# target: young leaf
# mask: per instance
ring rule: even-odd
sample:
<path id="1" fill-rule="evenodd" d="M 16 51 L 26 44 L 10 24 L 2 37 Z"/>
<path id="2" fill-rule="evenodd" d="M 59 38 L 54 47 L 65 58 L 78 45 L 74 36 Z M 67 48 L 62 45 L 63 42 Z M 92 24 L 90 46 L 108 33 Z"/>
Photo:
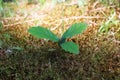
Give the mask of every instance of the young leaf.
<path id="1" fill-rule="evenodd" d="M 51 40 L 55 42 L 58 42 L 59 40 L 59 38 L 49 30 L 40 26 L 36 27 L 31 27 L 28 31 L 30 34 L 38 38 L 45 38 Z"/>
<path id="2" fill-rule="evenodd" d="M 22 51 L 23 49 L 23 48 L 16 46 L 18 47 L 13 47 L 10 49 L 17 51 Z"/>
<path id="3" fill-rule="evenodd" d="M 3 27 L 2 22 L 0 22 L 0 31 L 1 31 Z"/>
<path id="4" fill-rule="evenodd" d="M 0 48 L 2 48 L 3 43 L 1 39 L 0 42 Z"/>
<path id="5" fill-rule="evenodd" d="M 68 51 L 74 54 L 79 54 L 79 46 L 73 42 L 64 42 L 66 43 L 62 43 L 60 46 L 66 51 Z"/>
<path id="6" fill-rule="evenodd" d="M 62 39 L 70 38 L 71 37 L 77 34 L 79 34 L 83 32 L 87 27 L 88 26 L 84 23 L 76 23 L 74 24 L 63 34 Z"/>

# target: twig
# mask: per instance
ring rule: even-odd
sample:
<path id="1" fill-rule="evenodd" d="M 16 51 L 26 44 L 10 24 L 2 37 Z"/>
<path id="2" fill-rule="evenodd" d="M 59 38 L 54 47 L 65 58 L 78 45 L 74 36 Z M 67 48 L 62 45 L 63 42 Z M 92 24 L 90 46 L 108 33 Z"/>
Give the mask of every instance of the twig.
<path id="1" fill-rule="evenodd" d="M 96 19 L 100 18 L 104 18 L 103 19 L 106 17 L 93 16 L 72 16 L 74 17 L 65 18 L 54 21 L 54 22 L 64 20 L 69 21 L 67 20 L 74 19 L 83 19 L 81 18 L 86 19 L 91 19 L 98 18 Z M 13 26 L 20 24 L 31 22 L 32 22 L 36 20 L 40 20 L 40 19 L 45 17 L 47 15 L 42 16 L 44 15 L 41 16 L 31 20 L 27 20 L 23 22 L 19 22 L 12 24 L 4 25 L 4 27 L 7 27 L 10 26 L 8 27 Z"/>
<path id="2" fill-rule="evenodd" d="M 7 27 L 10 26 L 8 27 L 13 26 L 20 24 L 32 22 L 36 20 L 40 20 L 40 19 L 45 17 L 47 15 L 42 16 L 44 15 L 41 16 L 31 20 L 27 20 L 23 22 L 21 22 L 23 21 L 12 24 L 4 25 L 2 26 Z"/>
<path id="3" fill-rule="evenodd" d="M 82 19 L 80 18 L 88 19 L 101 18 L 105 19 L 104 18 L 106 17 L 93 16 L 73 16 L 75 17 L 63 18 L 64 20 L 77 19 Z"/>

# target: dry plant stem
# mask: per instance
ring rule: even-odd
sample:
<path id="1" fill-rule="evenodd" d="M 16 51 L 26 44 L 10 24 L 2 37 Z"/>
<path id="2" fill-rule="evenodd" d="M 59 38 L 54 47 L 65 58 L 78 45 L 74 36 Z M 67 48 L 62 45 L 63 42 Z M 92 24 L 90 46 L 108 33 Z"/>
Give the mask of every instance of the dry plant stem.
<path id="1" fill-rule="evenodd" d="M 63 35 L 64 30 L 64 20 L 63 18 L 62 20 L 62 33 Z M 64 7 L 62 7 L 62 17 L 64 18 Z M 63 2 L 62 5 L 63 6 L 64 6 Z M 61 35 L 61 36 L 62 36 L 62 35 Z"/>
<path id="2" fill-rule="evenodd" d="M 113 42 L 120 44 L 120 41 L 116 40 L 113 40 Z"/>
<path id="3" fill-rule="evenodd" d="M 43 18 L 47 15 L 41 15 L 43 16 L 37 16 L 39 17 L 29 20 L 27 20 L 23 22 L 23 21 L 12 24 L 4 25 L 4 21 L 3 23 L 4 27 L 7 27 L 10 26 L 8 27 L 13 26 L 20 24 L 23 24 L 32 22 L 36 20 L 40 20 L 40 18 Z"/>
<path id="4" fill-rule="evenodd" d="M 106 17 L 94 16 L 72 16 L 74 17 L 65 18 L 57 20 L 56 20 L 53 22 L 59 21 L 60 22 L 62 20 L 69 21 L 67 20 L 76 19 L 100 19 L 98 18 L 103 19 Z M 27 23 L 32 22 L 36 20 L 40 20 L 40 18 L 44 18 L 45 16 L 46 15 L 42 16 L 44 15 L 40 16 L 39 18 L 39 16 L 36 18 L 31 20 L 27 20 L 23 22 L 19 22 L 12 24 L 4 25 L 4 27 L 9 27 L 7 26 L 11 27 L 9 26 L 15 26 L 15 25 Z M 4 22 L 3 21 L 3 23 L 4 23 Z"/>

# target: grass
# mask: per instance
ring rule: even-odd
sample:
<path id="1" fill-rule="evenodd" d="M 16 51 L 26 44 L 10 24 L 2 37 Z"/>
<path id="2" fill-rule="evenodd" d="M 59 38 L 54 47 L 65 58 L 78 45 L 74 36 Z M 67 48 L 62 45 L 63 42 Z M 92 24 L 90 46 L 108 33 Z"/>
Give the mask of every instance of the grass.
<path id="1" fill-rule="evenodd" d="M 119 70 L 120 60 L 120 53 L 119 48 L 120 50 L 120 44 L 119 42 L 120 38 L 119 34 L 120 34 L 119 28 L 120 24 L 114 25 L 110 25 L 107 34 L 103 33 L 99 35 L 98 36 L 98 31 L 101 25 L 107 20 L 111 13 L 111 8 L 115 10 L 116 12 L 116 19 L 120 19 L 118 18 L 119 12 L 119 8 L 110 7 L 110 6 L 107 7 L 100 3 L 96 3 L 97 5 L 96 4 L 92 2 L 86 7 L 84 8 L 86 9 L 84 13 L 81 13 L 82 9 L 80 8 L 76 5 L 67 6 L 62 4 L 62 8 L 60 3 L 59 5 L 58 5 L 50 11 L 47 12 L 46 10 L 43 12 L 44 16 L 41 14 L 37 18 L 30 15 L 27 17 L 22 16 L 18 14 L 15 14 L 20 17 L 7 17 L 2 19 L 3 24 L 3 28 L 0 32 L 0 40 L 4 42 L 3 43 L 2 47 L 0 50 L 0 80 L 34 80 L 32 79 L 39 80 L 119 80 L 120 78 L 119 73 L 120 75 L 120 68 Z M 60 36 L 62 31 L 62 25 L 63 27 L 61 20 L 63 19 L 64 21 L 64 30 L 67 30 L 70 25 L 76 22 L 87 22 L 89 25 L 88 29 L 81 35 L 76 36 L 71 39 L 66 40 L 68 41 L 72 41 L 78 44 L 80 48 L 80 54 L 76 56 L 68 53 L 58 47 L 57 48 L 57 44 L 46 40 L 42 39 L 39 40 L 34 37 L 30 36 L 27 32 L 28 28 L 31 26 L 35 26 L 34 20 L 39 20 L 38 26 L 39 25 L 41 25 L 46 27 L 56 34 Z M 12 47 L 16 47 L 17 46 L 23 49 L 24 50 L 13 50 Z M 8 38 L 2 35 L 6 34 L 6 33 L 10 35 Z M 65 17 L 62 16 L 63 6 L 64 8 L 64 15 Z M 7 53 L 5 52 L 9 50 L 13 52 L 11 53 Z M 34 7 L 33 5 L 26 6 L 30 9 L 31 6 Z M 39 9 L 38 12 L 34 12 L 37 13 L 41 13 Z M 94 4 L 95 6 L 93 7 L 90 6 Z M 111 33 L 116 33 L 113 35 L 109 33 Z M 107 19 L 105 15 L 109 16 L 107 17 Z M 69 12 L 69 14 L 66 13 Z"/>

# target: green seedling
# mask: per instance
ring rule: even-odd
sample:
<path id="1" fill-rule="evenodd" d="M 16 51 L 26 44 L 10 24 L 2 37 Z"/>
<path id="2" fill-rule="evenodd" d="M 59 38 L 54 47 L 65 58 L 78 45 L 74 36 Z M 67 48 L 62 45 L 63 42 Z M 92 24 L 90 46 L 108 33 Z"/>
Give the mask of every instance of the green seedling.
<path id="1" fill-rule="evenodd" d="M 61 36 L 63 37 L 59 38 L 53 33 L 49 30 L 45 28 L 40 26 L 34 27 L 29 28 L 28 32 L 32 35 L 38 38 L 45 38 L 51 40 L 55 42 L 58 42 L 58 45 L 64 49 L 65 51 L 69 51 L 71 53 L 75 54 L 79 54 L 79 46 L 73 42 L 67 42 L 66 39 L 69 38 L 74 37 L 72 36 L 82 33 L 85 29 L 86 31 L 87 25 L 84 23 L 77 23 L 73 24 L 70 28 L 69 27 L 67 31 L 66 29 L 66 32 Z"/>

